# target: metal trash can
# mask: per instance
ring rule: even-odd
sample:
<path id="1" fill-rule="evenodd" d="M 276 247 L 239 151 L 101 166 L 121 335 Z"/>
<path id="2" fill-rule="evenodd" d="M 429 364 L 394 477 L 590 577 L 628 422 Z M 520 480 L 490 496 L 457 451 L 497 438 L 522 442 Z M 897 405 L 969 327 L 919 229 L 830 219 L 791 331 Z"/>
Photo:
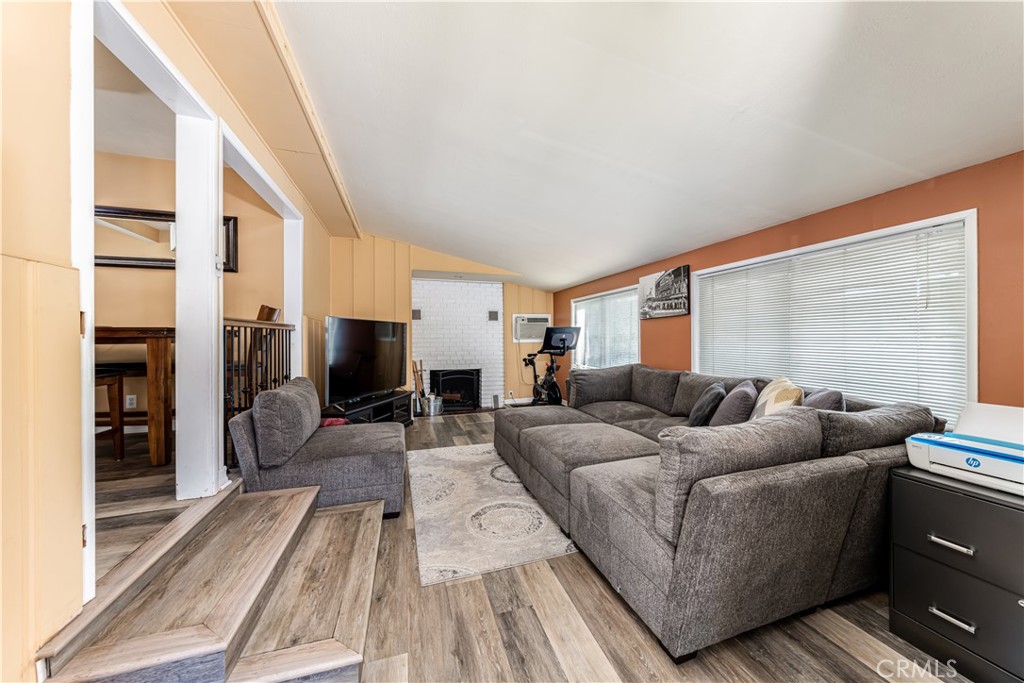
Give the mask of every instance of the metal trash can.
<path id="1" fill-rule="evenodd" d="M 439 416 L 443 411 L 443 399 L 439 397 L 430 396 L 424 399 L 425 408 L 424 412 L 426 416 Z"/>

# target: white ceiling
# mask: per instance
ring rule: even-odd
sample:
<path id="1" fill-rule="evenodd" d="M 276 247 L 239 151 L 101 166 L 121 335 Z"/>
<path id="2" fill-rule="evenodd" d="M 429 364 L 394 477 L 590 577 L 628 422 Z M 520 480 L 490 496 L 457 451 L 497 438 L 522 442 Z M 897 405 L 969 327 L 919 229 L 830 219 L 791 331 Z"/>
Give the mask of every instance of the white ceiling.
<path id="1" fill-rule="evenodd" d="M 94 123 L 96 151 L 163 159 L 175 159 L 175 114 L 161 101 L 119 60 L 99 40 L 94 40 L 95 79 L 94 86 Z"/>
<path id="2" fill-rule="evenodd" d="M 449 4 L 279 3 L 278 8 L 362 224 L 368 231 L 522 273 L 528 283 L 557 289 L 878 193 L 1024 148 L 1022 4 L 942 3 Z"/>

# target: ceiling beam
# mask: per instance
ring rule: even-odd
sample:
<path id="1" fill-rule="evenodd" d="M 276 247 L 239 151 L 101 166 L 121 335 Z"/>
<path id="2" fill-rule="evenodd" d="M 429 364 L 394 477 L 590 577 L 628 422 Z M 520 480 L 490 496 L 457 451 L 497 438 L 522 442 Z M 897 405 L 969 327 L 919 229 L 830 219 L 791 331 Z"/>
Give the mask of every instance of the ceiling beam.
<path id="1" fill-rule="evenodd" d="M 287 75 L 328 170 L 331 176 L 345 210 L 349 217 L 358 237 L 362 237 L 363 231 L 332 152 L 323 127 L 314 106 L 293 53 L 276 9 L 270 0 L 256 0 L 256 6 Z"/>

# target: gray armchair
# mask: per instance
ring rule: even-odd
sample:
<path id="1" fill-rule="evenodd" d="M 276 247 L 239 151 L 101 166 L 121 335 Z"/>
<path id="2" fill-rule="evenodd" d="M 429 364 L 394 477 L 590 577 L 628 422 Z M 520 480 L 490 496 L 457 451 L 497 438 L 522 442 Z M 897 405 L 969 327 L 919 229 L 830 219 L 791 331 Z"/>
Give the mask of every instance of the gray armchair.
<path id="1" fill-rule="evenodd" d="M 277 389 L 264 391 L 257 396 L 252 409 L 244 411 L 230 420 L 229 427 L 238 458 L 246 490 L 259 491 L 312 486 L 319 486 L 318 506 L 322 507 L 373 500 L 384 500 L 384 516 L 398 516 L 403 506 L 405 458 L 406 454 L 404 427 L 397 423 L 359 424 L 320 428 L 320 402 L 315 387 L 308 378 L 299 377 Z"/>

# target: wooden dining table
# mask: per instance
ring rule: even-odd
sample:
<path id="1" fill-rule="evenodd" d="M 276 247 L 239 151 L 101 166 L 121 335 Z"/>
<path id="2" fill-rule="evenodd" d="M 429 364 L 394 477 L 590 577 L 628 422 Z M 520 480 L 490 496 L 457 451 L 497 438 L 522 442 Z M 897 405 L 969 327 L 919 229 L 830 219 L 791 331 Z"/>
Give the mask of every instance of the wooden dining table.
<path id="1" fill-rule="evenodd" d="M 148 443 L 151 465 L 155 467 L 168 464 L 173 450 L 173 424 L 172 348 L 175 335 L 175 327 L 126 327 L 96 326 L 95 331 L 95 343 L 125 345 L 129 344 L 146 345 L 147 408 Z"/>

